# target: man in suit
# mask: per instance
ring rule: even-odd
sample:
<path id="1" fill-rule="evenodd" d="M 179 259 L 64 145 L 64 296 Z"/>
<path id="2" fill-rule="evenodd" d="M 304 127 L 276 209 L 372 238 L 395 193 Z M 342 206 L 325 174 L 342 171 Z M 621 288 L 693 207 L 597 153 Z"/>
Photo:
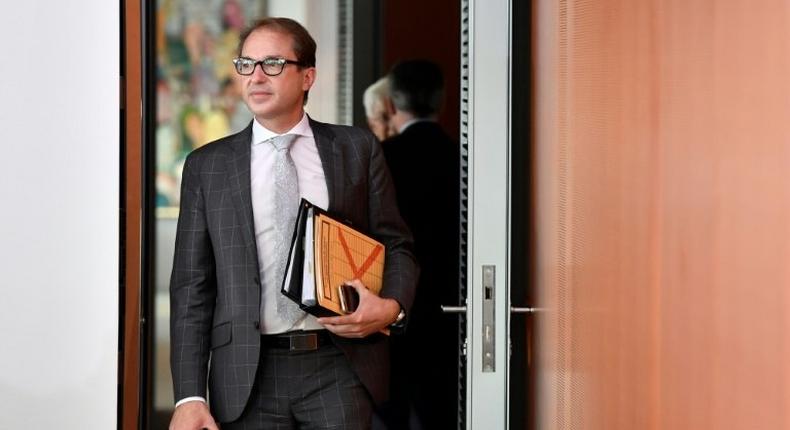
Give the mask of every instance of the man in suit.
<path id="1" fill-rule="evenodd" d="M 315 78 L 315 41 L 299 23 L 285 18 L 268 18 L 259 21 L 241 35 L 235 68 L 242 77 L 242 96 L 255 118 L 246 129 L 193 151 L 185 161 L 171 290 L 171 366 L 177 403 L 170 429 L 216 429 L 219 421 L 224 429 L 312 428 L 359 429 L 369 428 L 372 407 L 387 397 L 389 362 L 387 337 L 379 332 L 390 326 L 403 324 L 412 304 L 418 271 L 412 251 L 412 239 L 398 212 L 392 183 L 378 142 L 368 131 L 320 123 L 309 118 L 302 109 Z M 384 279 L 380 297 L 369 292 L 357 279 L 352 282 L 359 295 L 358 309 L 350 315 L 317 319 L 303 312 L 279 293 L 300 196 L 373 235 L 386 246 Z"/>
<path id="2" fill-rule="evenodd" d="M 409 324 L 403 336 L 392 337 L 392 398 L 380 415 L 391 429 L 421 428 L 439 429 L 456 427 L 457 401 L 458 325 L 455 317 L 442 314 L 440 305 L 458 303 L 459 267 L 459 148 L 436 121 L 444 95 L 442 72 L 436 64 L 422 59 L 398 63 L 389 73 L 391 122 L 398 134 L 383 142 L 384 153 L 395 183 L 398 205 L 404 219 L 414 235 L 415 253 L 421 268 L 415 301 L 410 313 Z"/>

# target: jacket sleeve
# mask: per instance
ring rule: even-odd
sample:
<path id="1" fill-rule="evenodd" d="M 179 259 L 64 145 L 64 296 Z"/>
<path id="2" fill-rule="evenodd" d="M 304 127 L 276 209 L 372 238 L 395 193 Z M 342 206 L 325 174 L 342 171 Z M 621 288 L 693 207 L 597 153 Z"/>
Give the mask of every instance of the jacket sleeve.
<path id="1" fill-rule="evenodd" d="M 206 398 L 207 375 L 210 346 L 210 332 L 216 294 L 216 273 L 211 241 L 206 220 L 205 200 L 200 179 L 200 163 L 193 153 L 187 158 L 183 172 L 181 191 L 181 203 L 177 228 L 174 259 L 170 285 L 170 302 L 171 368 L 174 386 L 174 396 L 176 401 L 187 397 L 198 396 Z"/>
<path id="2" fill-rule="evenodd" d="M 419 267 L 413 252 L 413 238 L 408 228 L 399 213 L 394 186 L 380 143 L 371 133 L 366 133 L 370 149 L 369 170 L 368 174 L 369 182 L 369 191 L 368 206 L 370 232 L 386 246 L 384 277 L 381 297 L 392 298 L 399 302 L 406 312 L 407 319 L 414 300 L 419 271 Z"/>

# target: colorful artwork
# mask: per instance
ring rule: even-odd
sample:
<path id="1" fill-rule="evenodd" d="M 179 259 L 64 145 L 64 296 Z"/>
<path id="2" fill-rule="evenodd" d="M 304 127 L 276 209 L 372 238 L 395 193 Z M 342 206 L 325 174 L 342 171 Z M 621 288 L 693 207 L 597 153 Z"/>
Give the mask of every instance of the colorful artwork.
<path id="1" fill-rule="evenodd" d="M 174 217 L 177 213 L 182 168 L 186 155 L 194 149 L 245 127 L 252 118 L 240 98 L 238 79 L 231 61 L 235 56 L 240 32 L 253 20 L 261 16 L 266 4 L 264 0 L 158 0 L 157 5 L 156 45 L 157 59 L 156 76 L 157 80 L 156 171 L 156 204 L 159 217 Z"/>

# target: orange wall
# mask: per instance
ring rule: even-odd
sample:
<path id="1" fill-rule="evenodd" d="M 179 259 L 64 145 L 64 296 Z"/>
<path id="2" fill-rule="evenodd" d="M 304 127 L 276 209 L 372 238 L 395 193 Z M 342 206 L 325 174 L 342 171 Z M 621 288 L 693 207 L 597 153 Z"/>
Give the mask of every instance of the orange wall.
<path id="1" fill-rule="evenodd" d="M 537 320 L 538 429 L 790 429 L 790 124 L 790 4 L 780 0 L 637 0 L 534 0 L 534 172 L 537 306 L 544 309 Z"/>

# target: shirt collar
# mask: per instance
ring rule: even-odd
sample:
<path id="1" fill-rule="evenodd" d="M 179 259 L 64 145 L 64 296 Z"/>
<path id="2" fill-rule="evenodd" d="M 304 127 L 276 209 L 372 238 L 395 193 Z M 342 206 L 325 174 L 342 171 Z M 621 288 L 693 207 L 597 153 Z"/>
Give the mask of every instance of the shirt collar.
<path id="1" fill-rule="evenodd" d="M 428 118 L 415 118 L 408 121 L 401 126 L 398 131 L 399 134 L 402 134 L 407 128 L 416 123 L 423 122 L 432 122 L 432 120 Z"/>
<path id="2" fill-rule="evenodd" d="M 252 129 L 253 135 L 252 141 L 253 145 L 258 144 L 277 136 L 281 135 L 266 128 L 255 119 L 253 119 L 253 125 Z M 303 113 L 301 120 L 289 130 L 283 134 L 294 134 L 298 136 L 309 137 L 313 137 L 313 132 L 310 126 L 308 117 L 306 113 Z"/>

